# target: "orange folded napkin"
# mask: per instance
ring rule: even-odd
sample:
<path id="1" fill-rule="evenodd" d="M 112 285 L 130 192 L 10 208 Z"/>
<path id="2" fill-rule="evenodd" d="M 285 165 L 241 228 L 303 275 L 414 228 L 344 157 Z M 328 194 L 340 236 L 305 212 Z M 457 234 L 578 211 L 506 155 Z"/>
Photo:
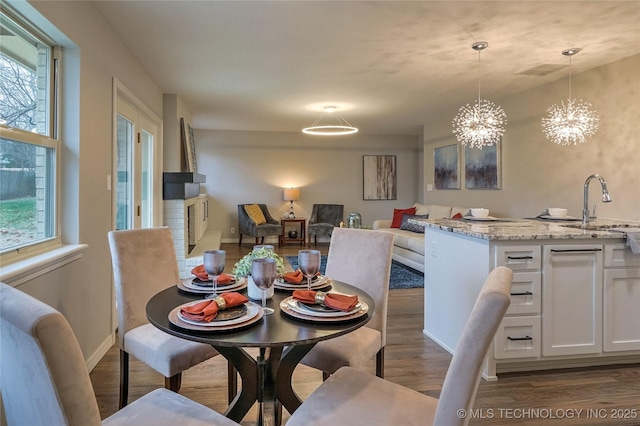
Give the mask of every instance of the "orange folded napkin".
<path id="1" fill-rule="evenodd" d="M 285 273 L 283 277 L 284 279 L 287 283 L 298 284 L 302 283 L 305 278 L 304 275 L 300 269 L 299 269 L 294 272 Z"/>
<path id="2" fill-rule="evenodd" d="M 190 320 L 205 322 L 211 322 L 217 315 L 220 310 L 239 306 L 249 301 L 244 295 L 234 292 L 220 294 L 216 299 L 210 300 L 205 300 L 199 303 L 181 308 L 180 311 L 181 315 Z"/>
<path id="3" fill-rule="evenodd" d="M 195 267 L 191 271 L 191 273 L 198 278 L 203 281 L 209 281 L 209 276 L 205 269 L 204 270 L 204 265 L 200 265 Z M 229 284 L 233 282 L 233 278 L 231 275 L 223 273 L 217 277 L 217 284 Z"/>
<path id="4" fill-rule="evenodd" d="M 308 290 L 295 290 L 292 295 L 293 298 L 307 304 L 313 304 L 324 303 L 325 306 L 342 311 L 348 312 L 355 308 L 358 302 L 358 296 L 354 295 L 348 295 L 336 293 L 326 293 L 318 291 Z"/>

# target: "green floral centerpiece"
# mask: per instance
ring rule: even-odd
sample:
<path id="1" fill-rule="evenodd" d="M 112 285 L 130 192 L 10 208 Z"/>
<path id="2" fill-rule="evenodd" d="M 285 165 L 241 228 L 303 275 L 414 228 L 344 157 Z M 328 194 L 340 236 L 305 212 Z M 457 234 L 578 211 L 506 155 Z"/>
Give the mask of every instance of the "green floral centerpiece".
<path id="1" fill-rule="evenodd" d="M 277 270 L 278 277 L 281 277 L 284 273 L 284 264 L 283 258 L 278 255 L 274 251 L 267 248 L 259 248 L 252 251 L 243 257 L 240 261 L 235 264 L 233 272 L 237 278 L 246 277 L 251 275 L 252 260 L 260 258 L 272 258 L 276 260 Z"/>

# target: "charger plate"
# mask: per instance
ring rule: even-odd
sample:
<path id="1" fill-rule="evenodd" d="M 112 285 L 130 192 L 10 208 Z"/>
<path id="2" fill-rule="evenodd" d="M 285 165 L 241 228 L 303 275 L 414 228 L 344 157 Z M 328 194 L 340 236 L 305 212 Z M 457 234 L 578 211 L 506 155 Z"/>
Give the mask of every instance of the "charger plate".
<path id="1" fill-rule="evenodd" d="M 189 293 L 196 294 L 211 294 L 213 287 L 207 287 L 195 285 L 192 284 L 192 278 L 181 279 L 177 286 L 181 290 Z M 217 292 L 221 293 L 241 290 L 247 287 L 247 280 L 237 280 L 234 284 L 220 285 L 217 286 Z"/>
<path id="2" fill-rule="evenodd" d="M 369 309 L 368 305 L 364 301 L 360 301 L 360 309 L 354 312 L 344 313 L 346 312 L 340 312 L 341 316 L 326 316 L 320 315 L 316 312 L 306 311 L 308 313 L 303 313 L 293 308 L 289 303 L 290 300 L 295 300 L 291 296 L 284 299 L 280 302 L 280 308 L 282 313 L 295 319 L 313 322 L 338 322 L 354 320 L 367 314 Z"/>
<path id="3" fill-rule="evenodd" d="M 276 280 L 274 284 L 274 288 L 281 290 L 292 290 L 306 289 L 307 285 L 306 278 L 299 284 L 288 283 L 280 279 Z M 332 279 L 323 275 L 319 275 L 316 280 L 312 280 L 311 287 L 312 290 L 320 289 L 328 286 L 332 284 Z"/>
<path id="4" fill-rule="evenodd" d="M 233 319 L 217 321 L 214 320 L 208 323 L 190 320 L 183 317 L 179 313 L 181 308 L 202 301 L 196 301 L 181 305 L 175 308 L 168 314 L 168 318 L 171 323 L 177 326 L 185 329 L 201 331 L 227 331 L 245 327 L 254 324 L 263 317 L 264 313 L 260 305 L 252 302 L 248 302 L 242 305 L 246 307 L 246 313 L 237 318 Z"/>

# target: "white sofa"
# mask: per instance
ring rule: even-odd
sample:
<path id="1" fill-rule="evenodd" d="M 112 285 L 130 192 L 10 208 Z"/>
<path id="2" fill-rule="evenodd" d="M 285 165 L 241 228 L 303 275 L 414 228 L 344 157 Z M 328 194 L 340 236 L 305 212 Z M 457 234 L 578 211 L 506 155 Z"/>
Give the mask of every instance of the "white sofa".
<path id="1" fill-rule="evenodd" d="M 391 228 L 392 219 L 381 219 L 373 221 L 373 229 L 379 231 L 392 233 L 394 236 L 394 244 L 392 258 L 398 262 L 419 271 L 424 272 L 424 259 L 425 251 L 424 232 L 414 232 L 397 228 Z M 415 215 L 429 215 L 429 219 L 436 219 L 451 218 L 457 214 L 464 216 L 468 211 L 468 208 L 437 205 L 428 205 L 415 203 L 413 207 L 416 207 Z"/>

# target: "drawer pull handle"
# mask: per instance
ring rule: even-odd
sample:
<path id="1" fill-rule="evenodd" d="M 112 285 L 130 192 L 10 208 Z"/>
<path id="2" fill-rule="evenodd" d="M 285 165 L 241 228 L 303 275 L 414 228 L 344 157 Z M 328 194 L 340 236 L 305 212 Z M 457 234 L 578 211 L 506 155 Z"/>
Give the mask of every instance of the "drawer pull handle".
<path id="1" fill-rule="evenodd" d="M 596 249 L 552 249 L 551 252 L 560 253 L 573 253 L 571 252 L 578 253 L 593 252 L 602 251 L 602 250 L 598 248 Z"/>
<path id="2" fill-rule="evenodd" d="M 513 296 L 532 295 L 533 295 L 533 293 L 529 291 L 524 291 L 526 292 L 509 293 Z"/>
<path id="3" fill-rule="evenodd" d="M 531 256 L 507 256 L 507 259 L 512 260 L 531 260 L 534 258 Z"/>
<path id="4" fill-rule="evenodd" d="M 533 338 L 529 336 L 523 337 L 513 338 L 509 336 L 507 336 L 507 339 L 513 341 L 520 341 L 533 340 Z"/>

